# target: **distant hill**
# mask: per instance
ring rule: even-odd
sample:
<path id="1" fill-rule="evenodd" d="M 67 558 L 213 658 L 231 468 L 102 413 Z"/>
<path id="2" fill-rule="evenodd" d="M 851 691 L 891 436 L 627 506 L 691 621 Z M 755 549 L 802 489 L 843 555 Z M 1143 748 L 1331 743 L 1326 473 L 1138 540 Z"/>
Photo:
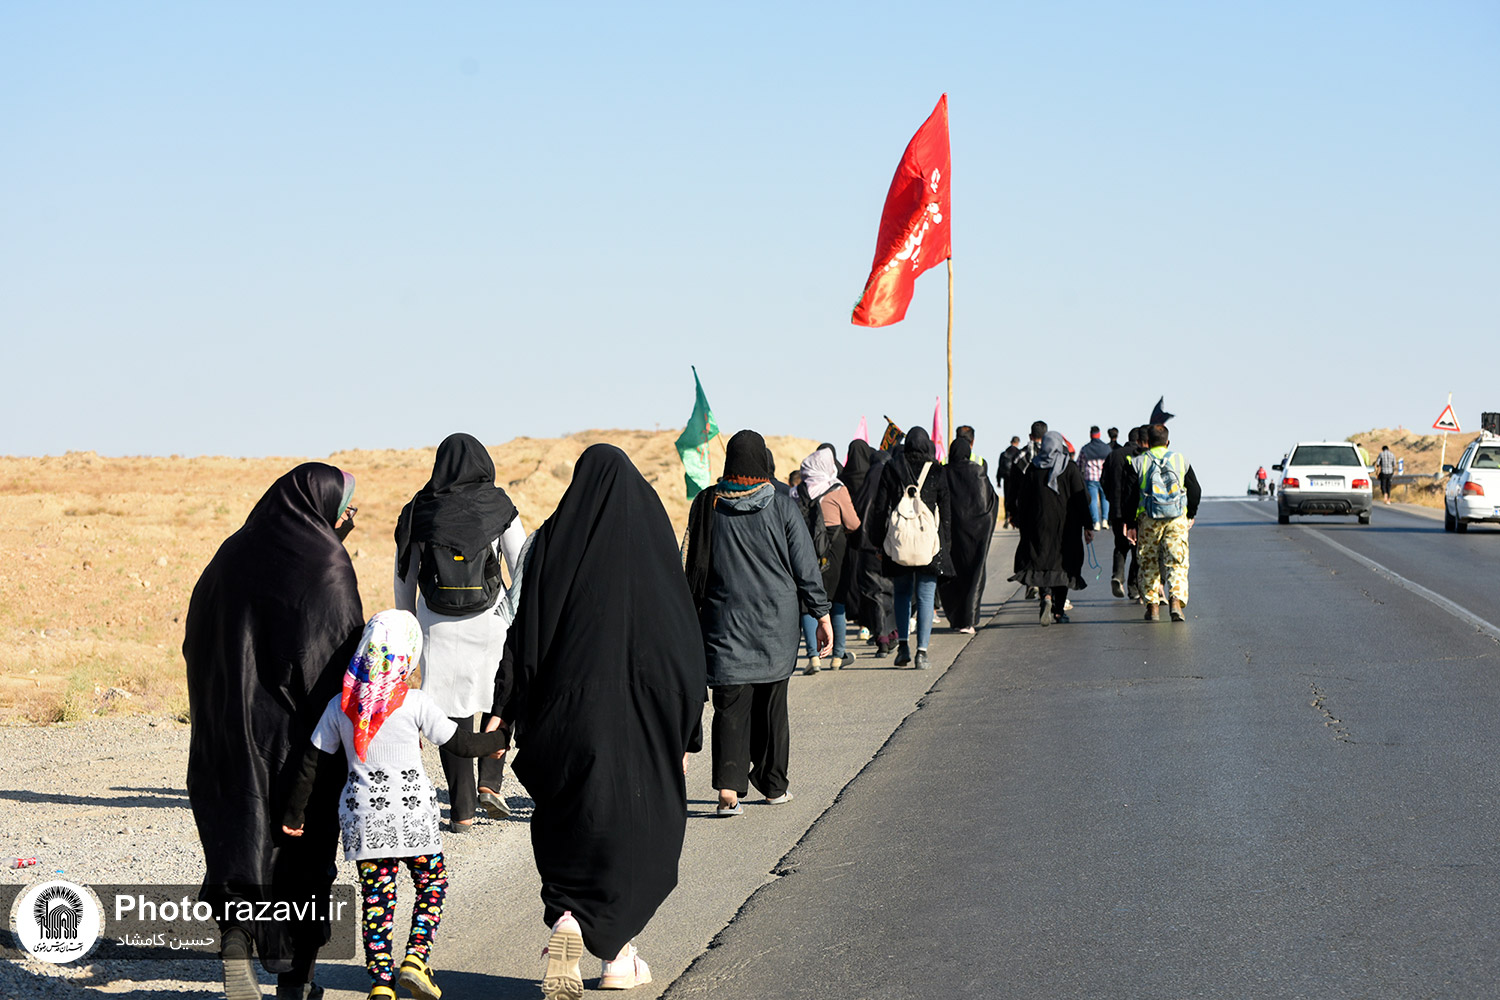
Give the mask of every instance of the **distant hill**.
<path id="1" fill-rule="evenodd" d="M 235 531 L 271 482 L 305 458 L 103 457 L 91 452 L 71 452 L 63 456 L 36 458 L 0 457 L 0 632 L 10 653 L 0 663 L 0 717 L 53 721 L 112 711 L 183 714 L 186 704 L 180 648 L 187 604 L 197 578 L 222 541 Z M 528 532 L 552 513 L 570 481 L 574 464 L 587 446 L 604 441 L 622 447 L 656 490 L 680 538 L 689 508 L 673 431 L 593 430 L 555 439 L 519 438 L 491 448 L 499 481 L 516 503 Z M 347 540 L 367 614 L 392 606 L 393 599 L 394 523 L 403 504 L 428 480 L 436 447 L 426 449 L 346 451 L 322 459 L 356 475 L 357 527 Z M 781 478 L 818 446 L 813 439 L 768 438 Z M 723 450 L 716 442 L 710 455 L 713 472 L 722 470 Z"/>

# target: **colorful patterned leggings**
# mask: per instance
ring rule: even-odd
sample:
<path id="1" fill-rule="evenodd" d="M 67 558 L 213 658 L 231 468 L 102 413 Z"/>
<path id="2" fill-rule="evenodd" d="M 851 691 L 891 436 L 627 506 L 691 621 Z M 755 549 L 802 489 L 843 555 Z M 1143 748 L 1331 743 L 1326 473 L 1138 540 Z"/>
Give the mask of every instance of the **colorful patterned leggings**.
<path id="1" fill-rule="evenodd" d="M 395 974 L 392 953 L 392 936 L 395 906 L 397 901 L 396 880 L 400 865 L 404 861 L 411 875 L 416 892 L 406 950 L 407 955 L 416 955 L 426 963 L 441 914 L 447 883 L 442 853 L 414 857 L 360 860 L 358 864 L 363 902 L 363 936 L 367 970 L 377 984 L 391 984 Z"/>

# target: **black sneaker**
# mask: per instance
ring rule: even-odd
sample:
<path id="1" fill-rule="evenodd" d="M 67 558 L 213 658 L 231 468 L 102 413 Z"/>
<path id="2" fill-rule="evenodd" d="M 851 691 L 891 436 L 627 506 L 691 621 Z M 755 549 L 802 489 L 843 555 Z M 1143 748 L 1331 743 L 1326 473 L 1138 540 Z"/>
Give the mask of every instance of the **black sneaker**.
<path id="1" fill-rule="evenodd" d="M 1066 613 L 1058 613 L 1053 616 L 1053 621 L 1056 623 L 1070 623 L 1071 619 Z"/>
<path id="2" fill-rule="evenodd" d="M 239 928 L 232 928 L 224 934 L 221 945 L 221 958 L 223 965 L 224 992 L 227 1000 L 262 1000 L 262 991 L 251 960 L 252 948 L 248 934 Z"/>
<path id="3" fill-rule="evenodd" d="M 875 658 L 883 658 L 889 655 L 890 649 L 890 644 L 879 640 L 876 644 Z"/>
<path id="4" fill-rule="evenodd" d="M 1126 597 L 1124 583 L 1118 579 L 1112 579 L 1111 586 L 1113 596 L 1117 598 L 1122 598 Z"/>
<path id="5" fill-rule="evenodd" d="M 896 657 L 894 661 L 895 666 L 906 666 L 912 662 L 908 641 L 900 641 L 898 644 Z"/>
<path id="6" fill-rule="evenodd" d="M 919 670 L 925 670 L 930 669 L 929 655 L 927 650 L 919 648 L 916 653 L 915 660 L 915 668 Z"/>

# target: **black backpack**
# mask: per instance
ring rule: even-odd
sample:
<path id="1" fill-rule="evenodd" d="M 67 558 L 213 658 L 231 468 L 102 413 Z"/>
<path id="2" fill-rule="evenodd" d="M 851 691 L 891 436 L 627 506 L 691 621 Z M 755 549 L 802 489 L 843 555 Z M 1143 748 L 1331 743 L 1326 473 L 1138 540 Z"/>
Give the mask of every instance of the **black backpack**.
<path id="1" fill-rule="evenodd" d="M 820 498 L 838 486 L 834 484 L 817 497 L 809 498 L 803 487 L 799 486 L 793 495 L 811 536 L 820 572 L 827 571 L 834 547 L 834 539 L 823 517 Z"/>
<path id="2" fill-rule="evenodd" d="M 418 586 L 430 611 L 447 616 L 462 616 L 485 610 L 493 606 L 503 588 L 500 563 L 492 546 L 486 543 L 481 552 L 465 553 L 437 542 L 427 542 L 418 569 Z"/>

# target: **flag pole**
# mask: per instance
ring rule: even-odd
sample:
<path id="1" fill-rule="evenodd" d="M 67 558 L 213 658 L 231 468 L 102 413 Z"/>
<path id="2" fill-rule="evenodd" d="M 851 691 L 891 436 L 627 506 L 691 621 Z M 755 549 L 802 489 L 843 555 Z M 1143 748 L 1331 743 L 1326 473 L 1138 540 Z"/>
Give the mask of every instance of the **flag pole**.
<path id="1" fill-rule="evenodd" d="M 1442 466 L 1445 462 L 1446 452 L 1446 443 L 1448 434 L 1445 430 L 1442 435 L 1441 444 L 1440 462 L 1438 473 L 1440 479 L 1442 475 Z M 1447 406 L 1451 409 L 1452 391 L 1448 395 L 1448 401 Z"/>
<path id="2" fill-rule="evenodd" d="M 954 307 L 954 281 L 951 255 L 947 261 L 948 283 L 947 358 L 947 411 L 948 423 L 947 432 L 950 437 L 954 434 L 953 411 L 953 329 Z"/>

